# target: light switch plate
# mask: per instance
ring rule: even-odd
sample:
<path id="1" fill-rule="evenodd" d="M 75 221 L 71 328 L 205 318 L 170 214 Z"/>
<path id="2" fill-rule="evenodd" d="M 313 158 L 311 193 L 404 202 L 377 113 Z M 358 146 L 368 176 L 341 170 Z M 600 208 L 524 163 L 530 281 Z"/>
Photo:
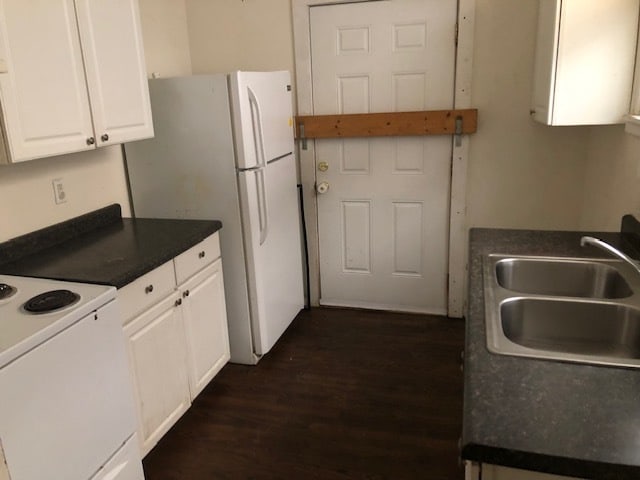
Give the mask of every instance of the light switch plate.
<path id="1" fill-rule="evenodd" d="M 52 179 L 52 184 L 53 186 L 55 203 L 58 204 L 67 203 L 67 197 L 64 186 L 62 178 Z"/>

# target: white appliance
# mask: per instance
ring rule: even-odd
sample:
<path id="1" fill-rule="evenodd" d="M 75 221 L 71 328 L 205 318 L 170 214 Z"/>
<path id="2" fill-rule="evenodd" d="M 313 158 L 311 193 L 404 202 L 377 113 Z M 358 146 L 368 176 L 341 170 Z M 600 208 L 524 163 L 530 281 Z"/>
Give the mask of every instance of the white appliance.
<path id="1" fill-rule="evenodd" d="M 23 480 L 140 480 L 144 478 L 135 430 L 134 406 L 122 328 L 114 287 L 0 275 L 0 424 L 0 479 Z"/>
<path id="2" fill-rule="evenodd" d="M 254 364 L 269 351 L 304 305 L 300 225 L 294 145 L 290 73 L 281 72 L 237 72 L 227 75 L 206 75 L 149 80 L 155 138 L 127 144 L 125 150 L 131 197 L 135 217 L 196 219 L 218 219 L 222 221 L 221 239 L 231 356 L 233 363 Z"/>

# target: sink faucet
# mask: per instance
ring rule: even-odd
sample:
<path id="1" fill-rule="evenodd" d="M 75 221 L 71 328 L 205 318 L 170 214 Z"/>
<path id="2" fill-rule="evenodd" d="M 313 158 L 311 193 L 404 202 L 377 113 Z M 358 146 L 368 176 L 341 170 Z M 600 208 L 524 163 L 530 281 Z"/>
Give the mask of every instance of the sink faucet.
<path id="1" fill-rule="evenodd" d="M 580 246 L 590 245 L 594 246 L 606 251 L 631 265 L 640 275 L 640 267 L 637 262 L 627 255 L 618 249 L 607 243 L 601 240 L 594 237 L 588 236 L 583 236 L 580 241 Z"/>

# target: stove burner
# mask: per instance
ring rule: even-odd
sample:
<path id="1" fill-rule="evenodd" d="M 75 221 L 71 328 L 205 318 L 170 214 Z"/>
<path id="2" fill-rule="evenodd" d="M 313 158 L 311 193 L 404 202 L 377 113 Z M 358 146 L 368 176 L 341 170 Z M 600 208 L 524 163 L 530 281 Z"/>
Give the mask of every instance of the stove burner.
<path id="1" fill-rule="evenodd" d="M 7 284 L 4 283 L 0 283 L 0 300 L 2 300 L 6 299 L 10 297 L 16 293 L 16 288 Z"/>
<path id="2" fill-rule="evenodd" d="M 23 307 L 25 311 L 36 314 L 51 312 L 70 305 L 77 302 L 80 298 L 79 294 L 66 290 L 54 290 L 43 293 L 32 298 L 25 303 Z"/>

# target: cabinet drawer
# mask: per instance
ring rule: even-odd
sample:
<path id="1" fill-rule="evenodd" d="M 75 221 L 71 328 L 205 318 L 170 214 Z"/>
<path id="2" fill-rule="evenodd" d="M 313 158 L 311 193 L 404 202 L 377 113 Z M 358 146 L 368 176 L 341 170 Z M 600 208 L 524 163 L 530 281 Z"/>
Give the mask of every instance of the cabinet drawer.
<path id="1" fill-rule="evenodd" d="M 169 261 L 137 279 L 133 282 L 118 290 L 118 297 L 122 311 L 123 324 L 127 323 L 136 315 L 164 298 L 175 289 L 175 279 L 174 274 L 173 261 Z"/>
<path id="2" fill-rule="evenodd" d="M 219 235 L 217 232 L 178 256 L 174 258 L 176 279 L 177 285 L 181 284 L 193 275 L 221 256 L 220 252 Z"/>

